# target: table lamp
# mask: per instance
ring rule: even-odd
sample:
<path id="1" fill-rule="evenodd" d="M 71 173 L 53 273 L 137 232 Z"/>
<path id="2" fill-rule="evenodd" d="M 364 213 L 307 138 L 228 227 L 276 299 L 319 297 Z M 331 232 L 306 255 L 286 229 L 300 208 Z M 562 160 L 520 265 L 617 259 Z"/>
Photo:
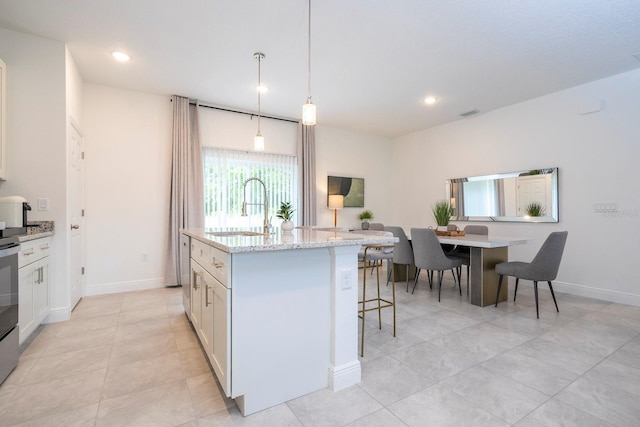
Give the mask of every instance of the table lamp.
<path id="1" fill-rule="evenodd" d="M 334 209 L 334 227 L 338 226 L 337 225 L 337 211 L 338 209 L 342 209 L 344 206 L 344 196 L 342 195 L 329 195 L 328 204 L 329 209 Z"/>

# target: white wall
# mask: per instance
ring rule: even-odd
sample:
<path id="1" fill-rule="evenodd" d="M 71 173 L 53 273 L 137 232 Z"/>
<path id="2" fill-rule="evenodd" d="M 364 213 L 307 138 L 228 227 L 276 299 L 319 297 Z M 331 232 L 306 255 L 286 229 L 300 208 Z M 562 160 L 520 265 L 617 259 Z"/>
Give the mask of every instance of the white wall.
<path id="1" fill-rule="evenodd" d="M 316 157 L 317 225 L 326 226 L 333 226 L 333 210 L 327 209 L 327 176 L 336 176 L 365 178 L 365 208 L 345 208 L 338 211 L 338 226 L 353 227 L 359 227 L 361 222 L 356 216 L 365 209 L 371 210 L 374 215 L 373 222 L 381 222 L 388 225 L 395 224 L 393 208 L 392 183 L 391 177 L 395 173 L 391 160 L 394 152 L 390 138 L 370 135 L 317 125 L 316 132 Z"/>
<path id="2" fill-rule="evenodd" d="M 86 294 L 97 294 L 164 286 L 163 281 L 167 235 L 170 168 L 172 107 L 168 96 L 159 96 L 123 90 L 92 84 L 84 84 L 83 127 L 86 146 Z M 317 126 L 318 225 L 333 225 L 332 212 L 326 208 L 327 174 L 365 177 L 365 207 L 373 210 L 377 220 L 391 221 L 389 165 L 392 149 L 389 139 Z M 257 127 L 256 120 L 247 116 L 200 108 L 199 119 L 202 145 L 250 150 Z M 264 119 L 261 126 L 266 144 L 266 151 L 283 154 L 296 154 L 297 124 Z M 340 212 L 339 225 L 359 225 L 356 215 L 363 209 L 351 208 Z M 141 262 L 142 252 L 148 253 L 148 262 Z"/>
<path id="3" fill-rule="evenodd" d="M 0 28 L 0 56 L 7 65 L 8 73 L 6 137 L 8 180 L 0 183 L 0 196 L 17 195 L 25 197 L 31 204 L 33 209 L 28 216 L 28 220 L 54 220 L 57 227 L 50 261 L 51 305 L 53 313 L 68 312 L 66 250 L 66 141 L 65 44 Z M 50 211 L 37 211 L 36 200 L 41 197 L 49 199 Z"/>
<path id="4" fill-rule="evenodd" d="M 83 127 L 86 152 L 86 295 L 164 286 L 164 271 L 168 231 L 171 155 L 171 125 L 172 109 L 170 97 L 123 90 L 87 83 L 84 88 L 84 112 Z M 142 261 L 142 253 L 147 253 L 148 261 Z"/>
<path id="5" fill-rule="evenodd" d="M 393 177 L 394 219 L 408 231 L 410 227 L 435 225 L 429 208 L 435 200 L 444 198 L 444 181 L 449 178 L 559 166 L 560 223 L 553 224 L 489 223 L 490 234 L 497 234 L 534 237 L 538 240 L 533 244 L 511 248 L 510 259 L 530 260 L 548 234 L 556 230 L 569 230 L 569 235 L 557 283 L 558 290 L 631 304 L 640 305 L 639 272 L 634 266 L 640 249 L 639 219 L 640 201 L 638 194 L 640 146 L 638 139 L 640 132 L 640 70 L 629 72 L 491 112 L 395 139 Z M 616 202 L 620 213 L 618 217 L 609 217 L 594 212 L 593 205 L 600 202 Z M 603 105 L 602 111 L 584 115 L 577 114 L 583 104 L 601 101 Z"/>
<path id="6" fill-rule="evenodd" d="M 203 107 L 199 107 L 199 126 L 202 145 L 240 150 L 253 150 L 253 141 L 257 131 L 257 117 Z M 265 139 L 265 152 L 290 155 L 296 155 L 296 147 L 298 124 L 279 120 L 267 119 L 263 117 L 261 121 L 261 132 Z"/>

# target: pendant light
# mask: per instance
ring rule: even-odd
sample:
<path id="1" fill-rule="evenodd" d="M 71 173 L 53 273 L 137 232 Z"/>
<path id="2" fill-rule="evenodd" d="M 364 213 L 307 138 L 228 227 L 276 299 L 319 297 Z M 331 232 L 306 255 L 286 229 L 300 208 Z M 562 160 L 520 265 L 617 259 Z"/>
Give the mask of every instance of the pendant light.
<path id="1" fill-rule="evenodd" d="M 311 0 L 309 0 L 308 3 L 309 7 L 308 14 L 308 97 L 305 104 L 303 105 L 302 116 L 302 121 L 303 125 L 310 125 L 308 126 L 316 125 L 316 106 L 312 103 L 311 94 Z"/>
<path id="2" fill-rule="evenodd" d="M 256 135 L 254 138 L 254 150 L 259 151 L 264 151 L 264 138 L 261 133 L 260 129 L 261 111 L 261 94 L 262 90 L 261 79 L 261 62 L 265 57 L 264 53 L 256 52 L 253 56 L 258 62 L 258 83 L 257 87 L 258 99 L 258 130 Z"/>

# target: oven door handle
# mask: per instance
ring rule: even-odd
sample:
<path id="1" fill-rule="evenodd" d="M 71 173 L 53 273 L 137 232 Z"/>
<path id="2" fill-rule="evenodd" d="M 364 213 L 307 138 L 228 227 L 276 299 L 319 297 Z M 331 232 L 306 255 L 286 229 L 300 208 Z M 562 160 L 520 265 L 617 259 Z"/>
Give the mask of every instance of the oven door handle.
<path id="1" fill-rule="evenodd" d="M 0 258 L 10 256 L 16 254 L 20 251 L 20 245 L 14 245 L 16 246 L 7 247 L 9 248 L 0 249 Z"/>

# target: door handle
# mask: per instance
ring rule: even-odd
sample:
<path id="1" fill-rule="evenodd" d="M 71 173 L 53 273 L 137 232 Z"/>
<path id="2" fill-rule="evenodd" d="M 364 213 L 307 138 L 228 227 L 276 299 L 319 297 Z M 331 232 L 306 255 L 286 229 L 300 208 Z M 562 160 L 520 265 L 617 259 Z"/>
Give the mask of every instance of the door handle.
<path id="1" fill-rule="evenodd" d="M 72 224 L 71 227 L 72 230 L 77 229 L 79 229 L 80 226 L 77 224 Z"/>

